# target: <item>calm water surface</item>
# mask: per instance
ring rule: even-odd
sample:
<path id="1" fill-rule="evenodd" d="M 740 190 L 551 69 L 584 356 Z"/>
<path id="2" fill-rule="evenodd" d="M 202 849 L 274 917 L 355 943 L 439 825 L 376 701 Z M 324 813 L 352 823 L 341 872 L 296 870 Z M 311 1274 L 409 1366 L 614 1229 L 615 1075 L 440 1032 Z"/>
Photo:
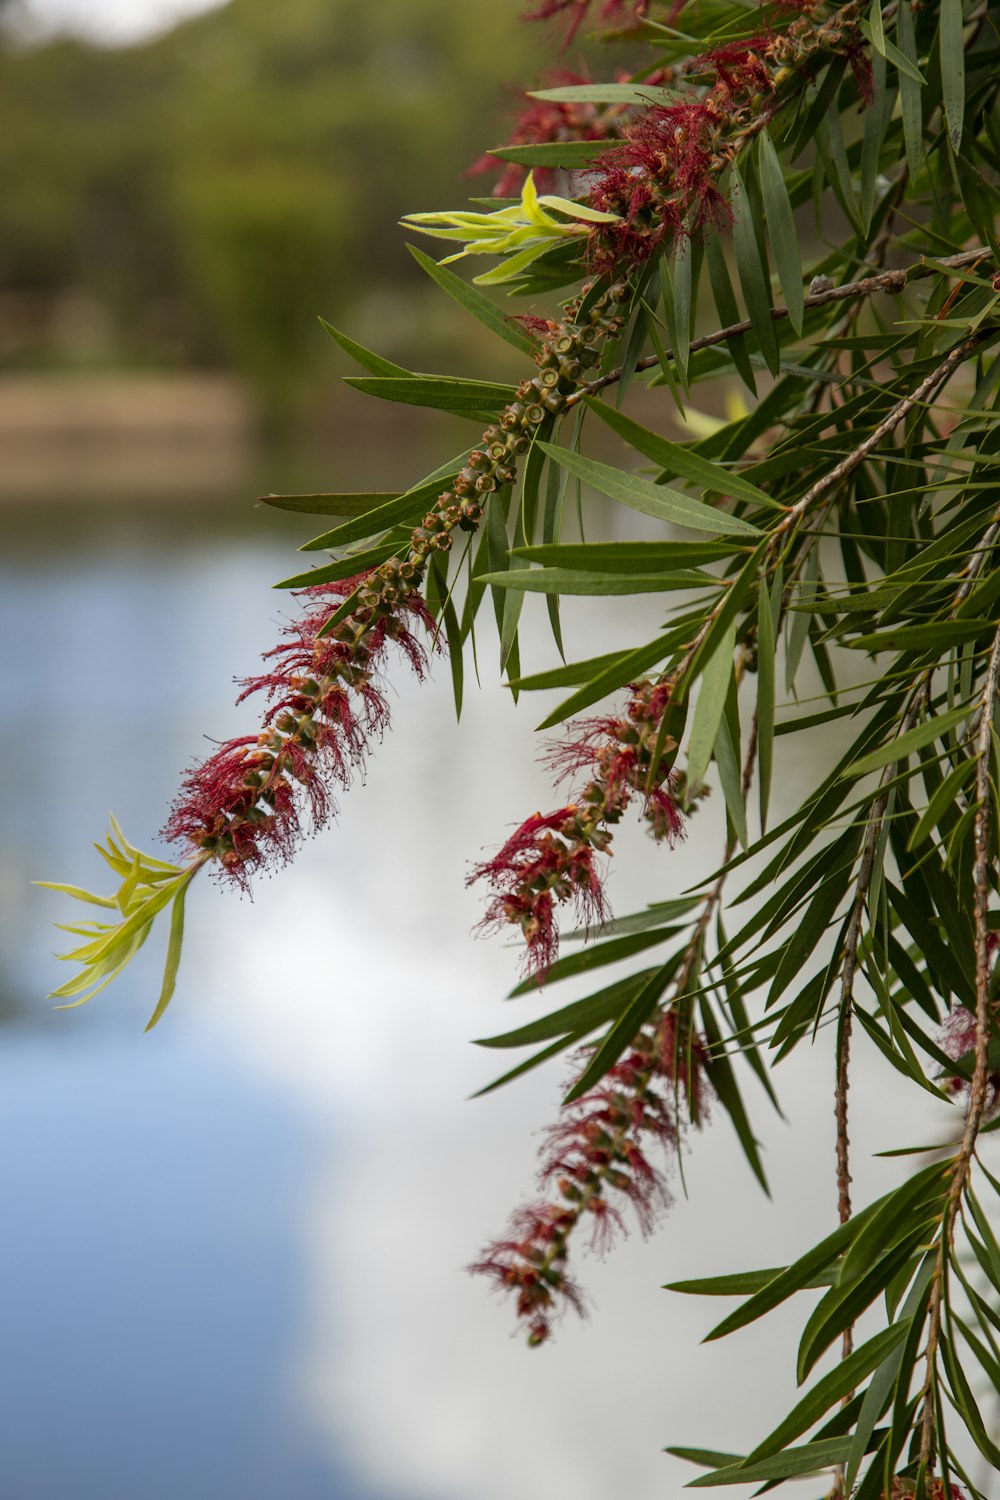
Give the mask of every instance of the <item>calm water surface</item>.
<path id="1" fill-rule="evenodd" d="M 594 1315 L 533 1355 L 509 1337 L 510 1315 L 461 1271 L 530 1187 L 538 1129 L 551 1117 L 564 1071 L 558 1065 L 484 1101 L 464 1101 L 500 1069 L 467 1039 L 509 1027 L 517 956 L 501 944 L 470 941 L 479 901 L 463 887 L 468 862 L 553 794 L 531 758 L 537 703 L 517 712 L 494 683 L 493 644 L 484 645 L 483 690 L 471 682 L 461 732 L 455 729 L 446 667 L 422 687 L 396 667 L 393 729 L 332 830 L 247 901 L 204 881 L 189 903 L 188 947 L 173 1008 L 155 1034 L 141 1033 L 157 989 L 156 953 L 143 954 L 126 979 L 81 1010 L 55 1013 L 41 997 L 61 979 L 49 921 L 69 917 L 57 898 L 28 886 L 29 877 L 101 882 L 91 845 L 111 807 L 137 843 L 152 842 L 186 761 L 253 718 L 232 708 L 232 674 L 252 670 L 290 604 L 269 585 L 298 567 L 293 548 L 308 531 L 286 517 L 155 513 L 138 504 L 123 511 L 46 515 L 10 532 L 0 594 L 6 727 L 0 947 L 0 1194 L 6 1223 L 0 1247 L 0 1495 L 13 1500 L 471 1500 L 596 1500 L 612 1492 L 643 1500 L 678 1495 L 692 1471 L 659 1452 L 667 1442 L 710 1443 L 752 1444 L 783 1408 L 793 1373 L 760 1383 L 800 1316 L 798 1308 L 726 1349 L 698 1346 L 713 1310 L 657 1289 L 668 1279 L 764 1263 L 824 1232 L 833 1214 L 832 1182 L 801 1173 L 798 1144 L 831 1135 L 830 1059 L 823 1045 L 785 1084 L 786 1124 L 747 1092 L 776 1190 L 773 1207 L 751 1182 L 723 1119 L 694 1141 L 670 1216 L 651 1243 L 632 1238 L 607 1262 L 583 1262 Z M 677 893 L 714 862 L 721 839 L 717 808 L 702 814 L 683 848 L 670 855 L 625 832 L 611 893 L 620 912 Z M 617 607 L 569 611 L 571 644 L 578 656 L 605 650 L 633 628 Z M 857 1125 L 876 1151 L 909 1138 L 882 1079 L 877 1099 L 858 1089 Z M 861 1191 L 885 1190 L 897 1166 L 860 1160 Z M 540 625 L 529 625 L 529 666 L 552 659 Z M 783 767 L 783 795 L 795 796 L 808 768 Z M 628 609 L 654 628 L 658 611 L 641 600 Z M 519 1019 L 538 1012 L 535 998 L 520 1002 Z"/>

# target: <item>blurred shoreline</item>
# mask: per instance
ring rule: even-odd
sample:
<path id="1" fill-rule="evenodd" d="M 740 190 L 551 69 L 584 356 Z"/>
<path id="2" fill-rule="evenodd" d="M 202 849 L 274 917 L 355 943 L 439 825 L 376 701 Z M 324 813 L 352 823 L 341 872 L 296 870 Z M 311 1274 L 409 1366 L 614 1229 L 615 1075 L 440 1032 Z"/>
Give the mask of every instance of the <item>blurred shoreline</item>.
<path id="1" fill-rule="evenodd" d="M 60 374 L 0 376 L 0 504 L 34 501 L 91 501 L 107 493 L 169 494 L 179 499 L 202 500 L 207 492 L 226 492 L 248 483 L 256 467 L 255 408 L 250 395 L 237 379 L 223 375 L 139 373 Z"/>

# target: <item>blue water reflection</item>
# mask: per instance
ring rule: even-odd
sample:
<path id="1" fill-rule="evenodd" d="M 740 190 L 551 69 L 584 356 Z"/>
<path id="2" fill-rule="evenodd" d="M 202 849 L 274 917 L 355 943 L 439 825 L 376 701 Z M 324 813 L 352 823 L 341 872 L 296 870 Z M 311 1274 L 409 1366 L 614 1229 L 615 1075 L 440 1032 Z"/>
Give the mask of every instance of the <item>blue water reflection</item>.
<path id="1" fill-rule="evenodd" d="M 280 542 L 247 538 L 237 525 L 223 546 L 188 523 L 175 532 L 159 516 L 145 524 L 110 513 L 66 517 L 23 528 L 6 556 L 0 590 L 7 782 L 0 870 L 4 898 L 0 948 L 0 1189 L 5 1225 L 0 1248 L 0 1492 L 6 1500 L 110 1500 L 141 1495 L 146 1500 L 275 1500 L 379 1500 L 386 1491 L 357 1475 L 303 1413 L 295 1356 L 303 1337 L 303 1202 L 321 1148 L 329 1164 L 331 1141 L 291 1099 L 234 1060 L 182 1010 L 145 1045 L 140 1026 L 155 986 L 155 955 L 141 955 L 127 983 L 81 1013 L 57 1014 L 40 998 L 53 983 L 51 918 L 70 914 L 27 886 L 28 875 L 101 883 L 91 845 L 104 807 L 113 806 L 137 840 L 149 842 L 186 758 L 197 751 L 209 696 L 225 702 L 234 659 L 251 663 L 284 606 L 266 588 L 282 568 Z M 235 601 L 219 619 L 219 597 Z"/>
<path id="2" fill-rule="evenodd" d="M 314 842 L 251 903 L 204 886 L 189 904 L 187 953 L 170 1015 L 149 1038 L 141 1034 L 159 985 L 154 950 L 83 1011 L 55 1013 L 40 997 L 64 976 L 48 955 L 66 905 L 26 884 L 31 875 L 100 883 L 92 841 L 111 807 L 138 844 L 151 843 L 185 764 L 207 744 L 253 724 L 254 708 L 232 709 L 232 672 L 251 671 L 292 605 L 269 584 L 292 570 L 298 523 L 283 517 L 145 510 L 140 503 L 121 512 L 38 513 L 30 525 L 10 526 L 0 585 L 6 795 L 0 845 L 0 1413 L 0 1500 L 601 1500 L 612 1492 L 643 1500 L 679 1496 L 692 1470 L 661 1452 L 666 1443 L 752 1445 L 795 1397 L 787 1350 L 799 1312 L 754 1326 L 735 1349 L 700 1342 L 712 1318 L 697 1299 L 666 1296 L 663 1281 L 773 1263 L 825 1233 L 835 1208 L 830 1181 L 803 1168 L 802 1143 L 832 1138 L 828 1037 L 779 1080 L 790 1131 L 748 1079 L 747 1097 L 775 1192 L 770 1206 L 749 1175 L 722 1111 L 694 1140 L 662 1231 L 648 1243 L 633 1235 L 605 1265 L 583 1256 L 577 1265 L 595 1314 L 534 1355 L 509 1338 L 511 1314 L 461 1271 L 530 1190 L 539 1131 L 554 1117 L 565 1070 L 559 1063 L 471 1105 L 467 1097 L 501 1071 L 496 1055 L 467 1046 L 553 1005 L 551 994 L 504 1002 L 518 959 L 502 942 L 470 943 L 481 901 L 463 887 L 470 861 L 554 792 L 532 757 L 539 702 L 514 707 L 495 681 L 495 642 L 480 641 L 483 689 L 470 679 L 460 731 L 455 728 L 446 667 L 425 684 L 392 671 L 393 731 L 343 804 L 336 832 Z M 609 889 L 617 912 L 675 896 L 715 865 L 724 832 L 716 795 L 679 849 L 665 851 L 623 824 Z M 858 1195 L 873 1197 L 898 1177 L 899 1163 L 864 1154 L 927 1136 L 879 1070 L 868 1088 L 861 1046 L 855 1108 Z M 653 634 L 661 613 L 654 597 L 565 610 L 567 636 L 577 659 Z M 528 600 L 527 670 L 552 664 L 542 601 Z M 799 758 L 780 773 L 781 803 L 798 798 L 812 772 Z M 718 1394 L 739 1391 L 720 1422 Z"/>
<path id="3" fill-rule="evenodd" d="M 199 1055 L 180 1037 L 140 1051 L 104 1033 L 55 1048 L 49 1035 L 8 1032 L 0 1058 L 0 1192 L 5 1218 L 0 1306 L 0 1408 L 3 1428 L 2 1493 L 13 1500 L 209 1497 L 249 1500 L 369 1500 L 376 1492 L 330 1460 L 307 1429 L 291 1399 L 290 1335 L 302 1318 L 298 1240 L 303 1181 L 313 1165 L 309 1133 L 288 1110 L 214 1055 Z"/>

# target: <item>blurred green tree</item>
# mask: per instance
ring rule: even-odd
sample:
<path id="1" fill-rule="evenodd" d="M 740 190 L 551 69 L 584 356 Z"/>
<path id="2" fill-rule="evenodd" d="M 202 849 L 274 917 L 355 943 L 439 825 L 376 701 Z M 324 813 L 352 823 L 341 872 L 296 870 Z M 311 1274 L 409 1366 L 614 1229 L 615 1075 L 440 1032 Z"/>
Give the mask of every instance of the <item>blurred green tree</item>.
<path id="1" fill-rule="evenodd" d="M 108 324 L 103 363 L 231 367 L 250 379 L 272 416 L 284 420 L 299 406 L 318 365 L 330 359 L 316 320 L 407 278 L 419 282 L 399 237 L 385 227 L 417 203 L 452 198 L 455 179 L 491 138 L 484 138 L 483 97 L 496 97 L 495 57 L 503 55 L 511 76 L 530 77 L 532 45 L 510 8 L 458 0 L 384 0 L 375 8 L 349 6 L 342 0 L 236 0 L 142 45 L 114 51 L 64 39 L 29 48 L 8 37 L 0 52 L 0 290 L 14 311 L 0 359 L 9 367 L 80 360 L 61 343 L 55 311 L 69 295 L 91 299 Z M 496 142 L 505 136 L 498 98 Z"/>

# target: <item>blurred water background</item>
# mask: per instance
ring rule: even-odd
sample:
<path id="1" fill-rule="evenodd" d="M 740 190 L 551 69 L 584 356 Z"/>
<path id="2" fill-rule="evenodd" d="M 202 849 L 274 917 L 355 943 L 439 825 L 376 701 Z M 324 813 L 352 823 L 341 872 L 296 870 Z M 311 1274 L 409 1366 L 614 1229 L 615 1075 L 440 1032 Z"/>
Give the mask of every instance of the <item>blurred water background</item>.
<path id="1" fill-rule="evenodd" d="M 529 1189 L 538 1130 L 552 1118 L 565 1072 L 559 1064 L 479 1102 L 466 1101 L 502 1067 L 468 1042 L 538 1013 L 543 998 L 506 1005 L 517 953 L 469 936 L 481 907 L 463 885 L 470 861 L 553 793 L 533 760 L 532 730 L 549 699 L 515 707 L 497 682 L 490 629 L 456 729 L 446 666 L 423 686 L 396 669 L 393 728 L 335 827 L 247 900 L 199 881 L 177 996 L 165 1022 L 147 1038 L 158 951 L 82 1011 L 55 1012 L 42 997 L 60 980 L 49 922 L 69 914 L 29 879 L 100 880 L 92 840 L 111 807 L 140 846 L 153 842 L 185 764 L 254 718 L 231 707 L 232 683 L 273 642 L 290 600 L 271 591 L 315 525 L 254 506 L 259 491 L 385 488 L 412 482 L 459 446 L 450 422 L 379 408 L 335 383 L 345 367 L 314 319 L 321 312 L 389 355 L 436 368 L 497 375 L 493 352 L 421 283 L 393 225 L 400 212 L 464 197 L 455 175 L 504 129 L 483 124 L 496 79 L 538 72 L 512 6 L 469 0 L 237 1 L 147 37 L 132 6 L 8 5 L 0 65 L 0 465 L 5 806 L 0 845 L 0 1496 L 25 1500 L 594 1500 L 611 1492 L 642 1500 L 678 1495 L 691 1470 L 658 1451 L 668 1442 L 751 1444 L 784 1408 L 793 1375 L 776 1359 L 801 1314 L 793 1308 L 727 1346 L 698 1346 L 715 1309 L 658 1290 L 666 1280 L 773 1262 L 833 1224 L 832 1065 L 827 1041 L 783 1079 L 784 1122 L 747 1085 L 775 1196 L 769 1203 L 751 1179 L 724 1118 L 693 1140 L 664 1227 L 582 1267 L 593 1316 L 536 1354 L 509 1337 L 511 1316 L 461 1271 Z M 723 837 L 716 805 L 672 854 L 623 831 L 611 892 L 619 912 L 677 894 L 715 863 Z M 914 1121 L 860 1046 L 855 1128 L 859 1195 L 885 1190 L 899 1168 L 867 1156 L 941 1125 Z M 567 609 L 569 650 L 589 656 L 657 625 L 655 601 Z M 544 619 L 528 602 L 524 657 L 529 670 L 553 661 Z M 789 806 L 812 774 L 803 762 L 780 766 L 781 798 Z M 832 1156 L 827 1177 L 802 1169 L 824 1139 Z"/>

